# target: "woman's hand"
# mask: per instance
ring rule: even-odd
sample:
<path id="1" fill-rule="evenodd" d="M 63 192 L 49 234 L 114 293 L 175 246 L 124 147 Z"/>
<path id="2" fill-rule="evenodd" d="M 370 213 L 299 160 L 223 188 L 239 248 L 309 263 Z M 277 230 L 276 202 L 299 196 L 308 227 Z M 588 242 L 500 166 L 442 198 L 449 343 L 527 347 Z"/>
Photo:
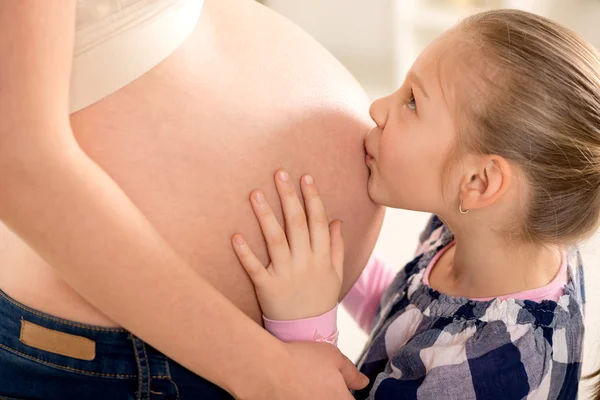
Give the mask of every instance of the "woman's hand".
<path id="1" fill-rule="evenodd" d="M 369 381 L 365 375 L 361 374 L 354 364 L 335 347 L 325 343 L 297 342 L 285 344 L 294 364 L 286 368 L 289 378 L 285 380 L 287 393 L 282 399 L 301 398 L 300 393 L 306 393 L 308 399 L 354 399 L 346 388 L 354 390 L 360 390 L 367 386 Z M 293 381 L 297 381 L 301 384 L 294 388 Z M 303 380 L 296 379 L 299 375 Z"/>
<path id="2" fill-rule="evenodd" d="M 274 320 L 291 320 L 312 317 L 326 313 L 336 306 L 340 291 L 343 275 L 344 248 L 341 230 L 341 221 L 334 221 L 330 224 L 313 178 L 307 175 L 301 179 L 301 188 L 307 213 L 306 215 L 288 173 L 284 171 L 278 171 L 275 176 L 275 181 L 284 214 L 286 231 L 283 230 L 261 191 L 255 190 L 251 195 L 251 204 L 260 225 L 267 244 L 271 262 L 266 268 L 258 259 L 240 234 L 234 235 L 232 239 L 234 250 L 255 286 L 258 299 L 265 317 Z"/>
<path id="3" fill-rule="evenodd" d="M 264 373 L 254 380 L 244 380 L 238 390 L 232 391 L 233 396 L 240 400 L 314 400 L 318 399 L 337 400 L 352 400 L 353 397 L 348 389 L 360 390 L 367 386 L 369 382 L 368 378 L 359 372 L 355 365 L 336 348 L 326 343 L 304 342 L 295 342 L 291 343 L 283 343 L 283 356 L 272 360 L 272 365 L 264 367 Z M 263 378 L 269 378 L 266 382 Z"/>

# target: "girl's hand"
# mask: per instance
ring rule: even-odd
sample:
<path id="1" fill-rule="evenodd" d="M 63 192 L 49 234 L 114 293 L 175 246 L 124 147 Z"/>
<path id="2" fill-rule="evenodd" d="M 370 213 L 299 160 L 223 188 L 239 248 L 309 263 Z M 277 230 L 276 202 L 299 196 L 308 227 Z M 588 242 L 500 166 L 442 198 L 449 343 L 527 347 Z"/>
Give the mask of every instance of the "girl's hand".
<path id="1" fill-rule="evenodd" d="M 278 171 L 275 176 L 275 181 L 285 218 L 285 233 L 261 191 L 257 190 L 251 193 L 251 204 L 260 225 L 267 244 L 271 262 L 266 268 L 258 259 L 240 234 L 234 235 L 232 239 L 234 249 L 239 259 L 255 286 L 257 296 L 265 317 L 274 320 L 292 320 L 318 316 L 332 310 L 337 304 L 343 277 L 344 246 L 341 231 L 341 221 L 334 221 L 330 224 L 313 178 L 307 175 L 301 179 L 301 188 L 308 217 L 305 213 L 288 173 L 284 171 Z"/>

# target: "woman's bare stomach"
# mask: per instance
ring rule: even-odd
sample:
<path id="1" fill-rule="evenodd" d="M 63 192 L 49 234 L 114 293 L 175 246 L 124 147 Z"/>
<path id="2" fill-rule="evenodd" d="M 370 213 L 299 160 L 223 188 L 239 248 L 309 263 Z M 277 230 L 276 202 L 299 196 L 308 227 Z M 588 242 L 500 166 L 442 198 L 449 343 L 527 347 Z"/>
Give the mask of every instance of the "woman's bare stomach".
<path id="1" fill-rule="evenodd" d="M 366 263 L 380 228 L 383 211 L 369 200 L 366 190 L 368 172 L 365 165 L 362 140 L 372 123 L 368 117 L 368 100 L 359 86 L 337 62 L 311 39 L 291 24 L 256 3 L 245 0 L 206 0 L 202 16 L 193 35 L 167 60 L 120 91 L 73 115 L 72 126 L 80 145 L 123 189 L 171 245 L 203 276 L 255 321 L 260 322 L 260 310 L 251 284 L 238 262 L 230 246 L 230 235 L 240 231 L 246 236 L 262 259 L 267 260 L 266 248 L 247 200 L 250 190 L 261 187 L 274 205 L 277 200 L 272 178 L 276 168 L 286 168 L 296 179 L 306 172 L 312 174 L 319 185 L 330 217 L 343 219 L 346 248 L 346 271 L 344 292 L 348 290 Z M 4 228 L 0 226 L 0 288 L 26 305 L 59 317 L 97 325 L 115 324 L 75 292 L 25 244 Z"/>

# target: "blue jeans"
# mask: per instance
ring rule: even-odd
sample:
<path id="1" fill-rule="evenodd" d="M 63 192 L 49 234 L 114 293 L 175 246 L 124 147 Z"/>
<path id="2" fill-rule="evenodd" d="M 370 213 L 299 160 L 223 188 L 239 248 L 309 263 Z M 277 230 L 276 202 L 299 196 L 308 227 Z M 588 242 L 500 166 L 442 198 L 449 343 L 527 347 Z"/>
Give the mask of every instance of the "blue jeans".
<path id="1" fill-rule="evenodd" d="M 0 291 L 0 400 L 109 400 L 148 400 L 233 399 L 227 392 L 188 370 L 125 330 L 86 325 L 58 318 L 27 307 Z M 168 323 L 168 321 L 157 321 L 157 323 Z"/>

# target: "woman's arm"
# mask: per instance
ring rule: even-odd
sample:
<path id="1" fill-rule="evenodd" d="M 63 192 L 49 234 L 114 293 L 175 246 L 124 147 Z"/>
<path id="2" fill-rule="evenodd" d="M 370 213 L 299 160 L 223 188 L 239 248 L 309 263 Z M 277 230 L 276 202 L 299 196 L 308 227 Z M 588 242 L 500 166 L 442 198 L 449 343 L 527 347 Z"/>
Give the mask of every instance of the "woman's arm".
<path id="1" fill-rule="evenodd" d="M 0 219 L 51 264 L 65 281 L 106 315 L 185 366 L 242 398 L 313 398 L 316 383 L 325 394 L 337 393 L 333 398 L 346 398 L 338 370 L 344 370 L 348 383 L 358 382 L 359 377 L 338 354 L 324 348 L 304 355 L 295 347 L 281 344 L 248 319 L 226 299 L 182 261 L 110 177 L 93 162 L 77 145 L 69 125 L 68 110 L 68 89 L 74 36 L 75 0 L 37 1 L 5 0 L 0 3 L 0 108 Z M 326 365 L 319 381 L 311 384 L 311 393 L 302 394 L 303 379 L 293 378 L 292 371 L 308 379 L 319 379 L 311 362 L 316 360 Z M 330 383 L 320 382 L 327 377 L 333 378 Z M 167 324 L 157 324 L 156 321 L 171 321 Z M 284 383 L 291 388 L 277 388 Z"/>

